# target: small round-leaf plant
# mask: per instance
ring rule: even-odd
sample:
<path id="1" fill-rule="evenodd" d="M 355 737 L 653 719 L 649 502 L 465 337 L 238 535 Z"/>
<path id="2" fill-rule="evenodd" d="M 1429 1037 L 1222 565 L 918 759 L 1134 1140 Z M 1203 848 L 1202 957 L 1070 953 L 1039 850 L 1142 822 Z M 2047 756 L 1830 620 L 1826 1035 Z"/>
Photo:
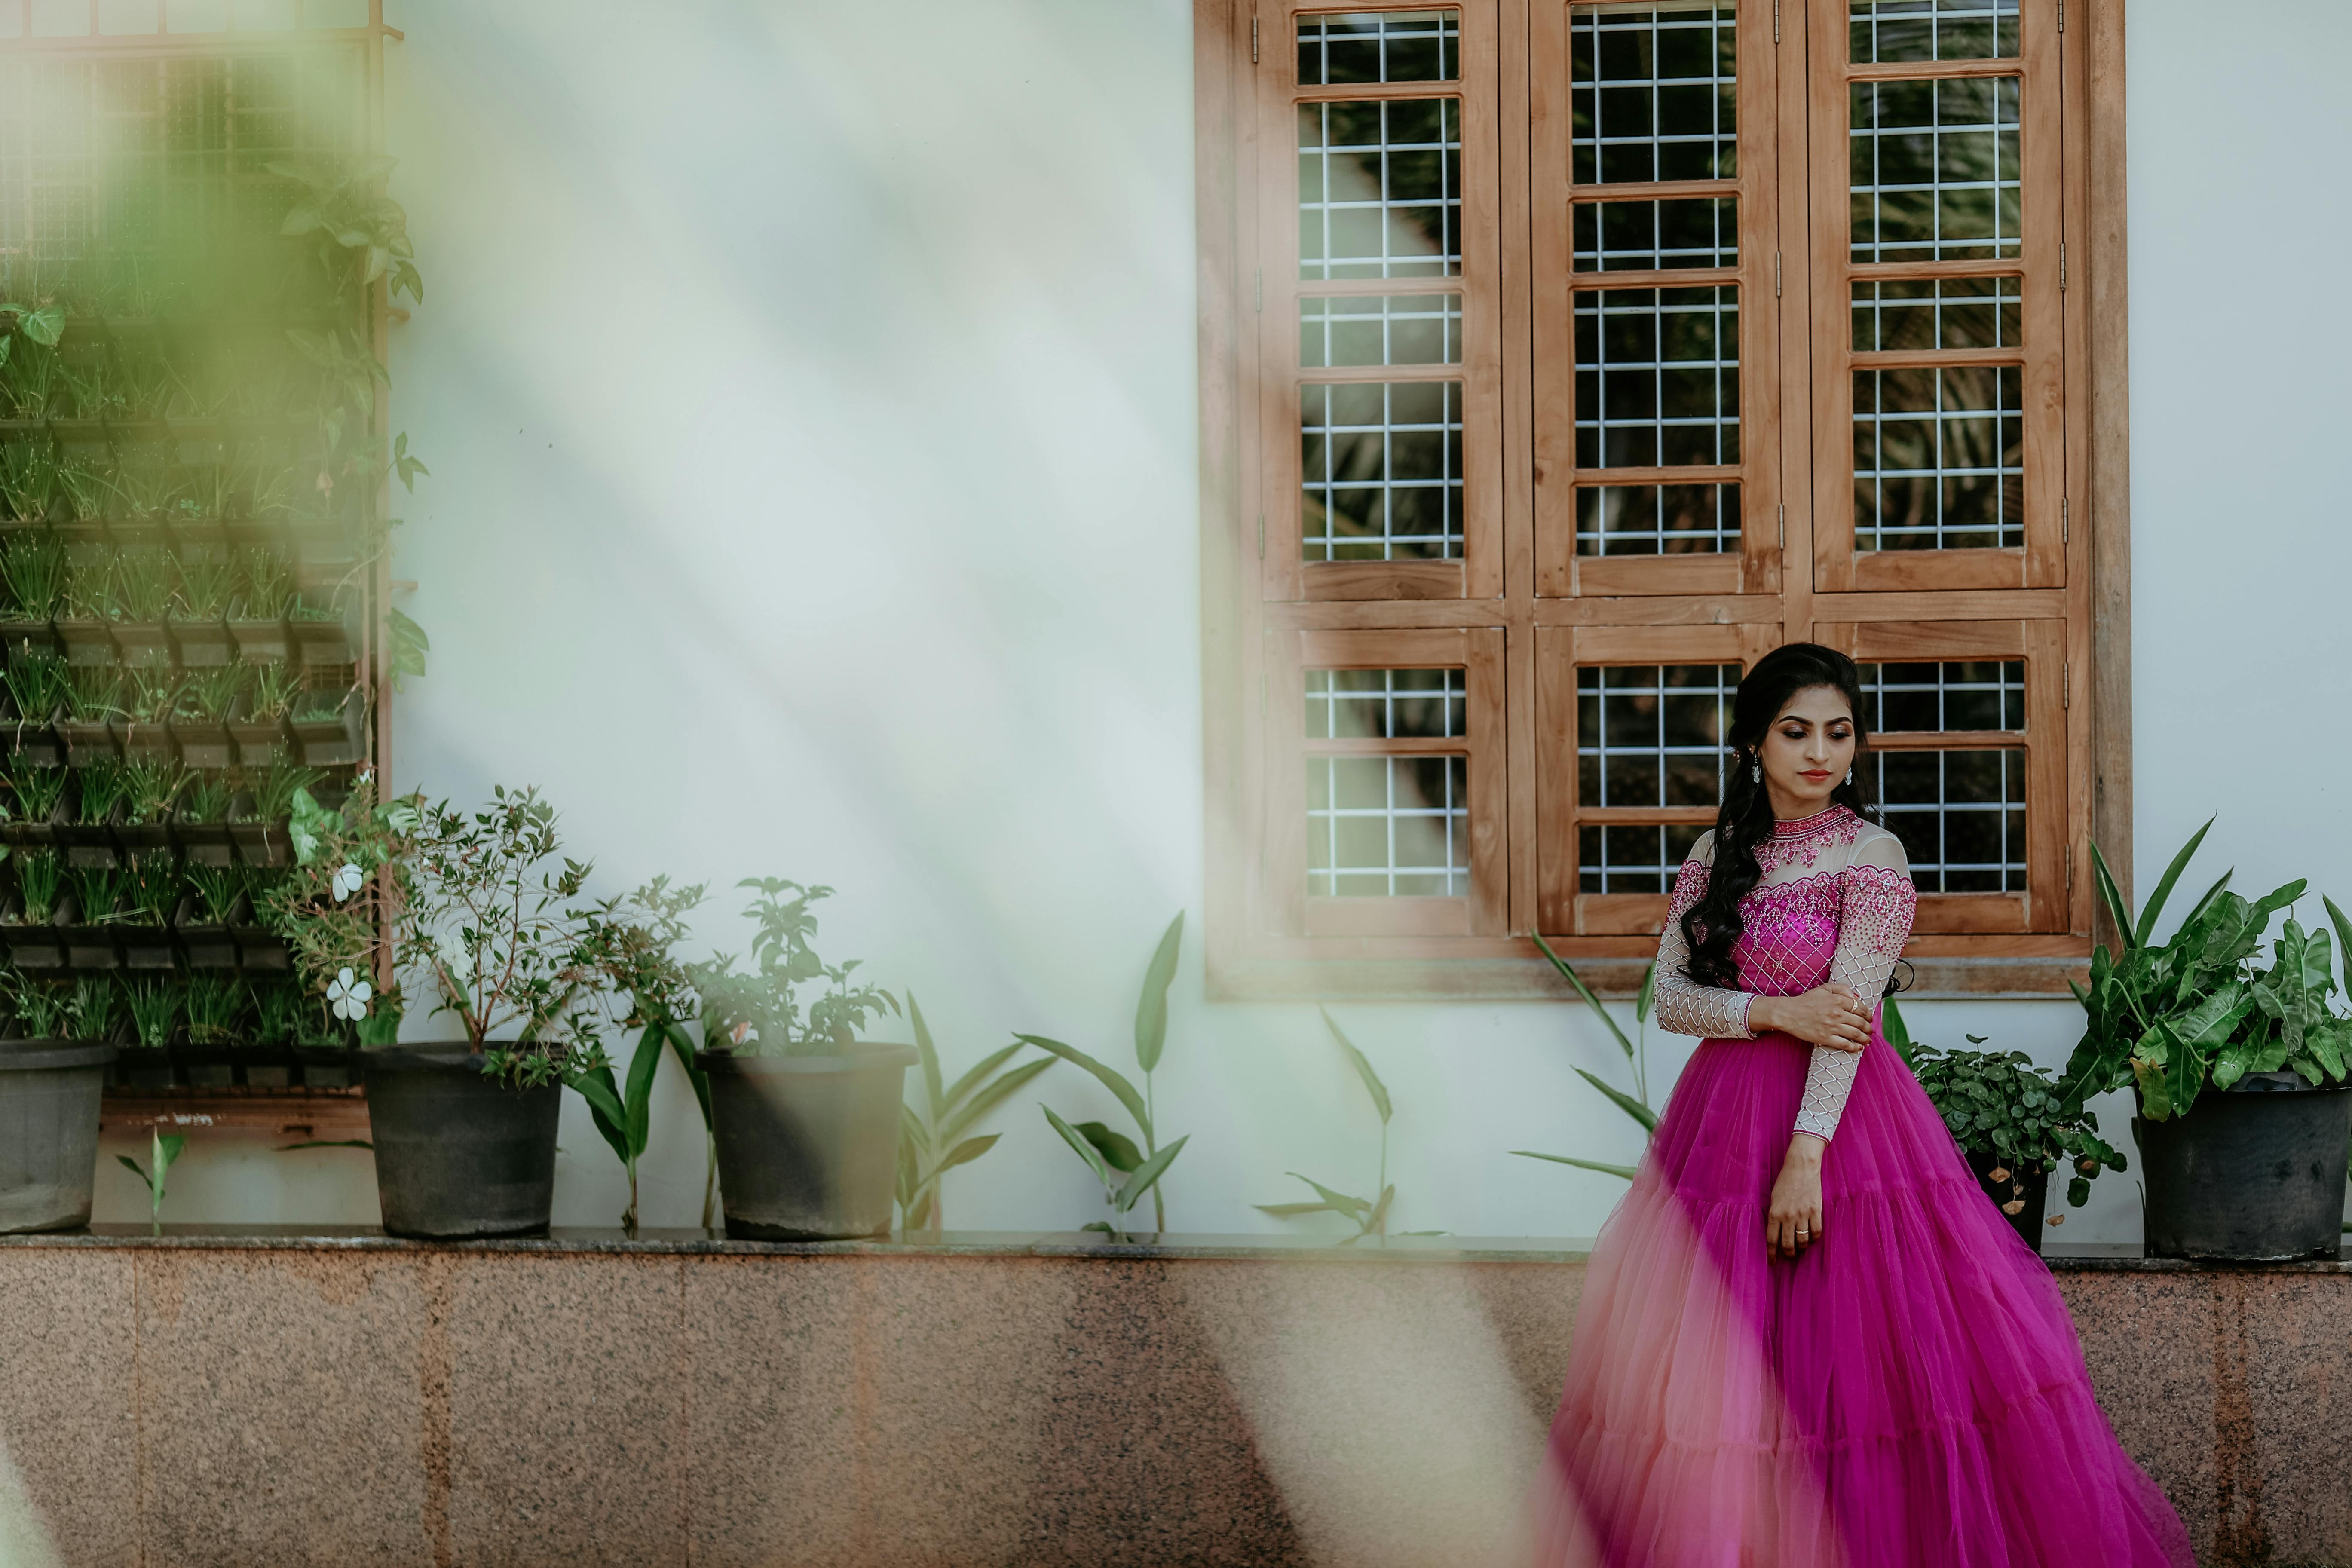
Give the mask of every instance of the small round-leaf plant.
<path id="1" fill-rule="evenodd" d="M 2070 1110 L 2063 1101 L 2054 1076 L 2020 1051 L 1949 1050 L 1913 1043 L 1909 1053 L 1914 1073 L 1954 1137 L 1966 1152 L 1993 1153 L 2000 1162 L 1987 1173 L 1994 1183 L 2009 1182 L 2011 1196 L 2000 1205 L 2006 1214 L 2021 1213 L 2025 1204 L 2024 1175 L 2067 1167 L 2067 1204 L 2078 1208 L 2087 1201 L 2091 1180 L 2103 1170 L 2126 1171 L 2126 1157 L 2097 1136 L 2095 1114 L 2077 1105 Z M 1985 1037 L 1967 1036 L 1972 1047 L 1985 1045 Z M 2053 1214 L 2047 1223 L 2060 1226 L 2065 1216 Z"/>

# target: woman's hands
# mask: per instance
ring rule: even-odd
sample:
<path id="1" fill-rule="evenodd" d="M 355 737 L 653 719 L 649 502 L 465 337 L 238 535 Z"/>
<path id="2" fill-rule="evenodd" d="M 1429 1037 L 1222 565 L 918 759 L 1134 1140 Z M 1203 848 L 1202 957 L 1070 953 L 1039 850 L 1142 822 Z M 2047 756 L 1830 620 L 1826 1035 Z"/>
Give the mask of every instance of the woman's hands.
<path id="1" fill-rule="evenodd" d="M 1783 1032 L 1813 1045 L 1857 1052 L 1864 1048 L 1869 1039 L 1874 1010 L 1864 1003 L 1853 986 L 1832 982 L 1794 997 L 1755 996 L 1749 1005 L 1747 1017 L 1751 1030 Z"/>
<path id="2" fill-rule="evenodd" d="M 1775 1258 L 1794 1259 L 1804 1247 L 1821 1240 L 1823 1224 L 1822 1168 L 1826 1142 L 1811 1133 L 1795 1132 L 1769 1197 L 1767 1220 L 1768 1252 Z"/>

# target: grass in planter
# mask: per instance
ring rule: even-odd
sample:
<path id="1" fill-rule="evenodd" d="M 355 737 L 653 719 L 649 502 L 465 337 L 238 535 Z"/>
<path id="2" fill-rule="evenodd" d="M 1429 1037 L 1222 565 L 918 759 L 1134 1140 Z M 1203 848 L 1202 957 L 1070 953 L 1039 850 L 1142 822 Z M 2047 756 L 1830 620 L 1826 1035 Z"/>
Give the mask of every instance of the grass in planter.
<path id="1" fill-rule="evenodd" d="M 70 458 L 59 463 L 58 471 L 58 484 L 71 519 L 78 522 L 97 522 L 104 521 L 111 488 L 111 470 L 89 458 Z"/>
<path id="2" fill-rule="evenodd" d="M 178 798 L 177 817 L 181 822 L 194 825 L 211 825 L 225 821 L 234 795 L 234 785 L 227 775 L 216 772 L 193 772 Z"/>
<path id="3" fill-rule="evenodd" d="M 168 924 L 176 912 L 184 889 L 184 880 L 174 858 L 167 851 L 152 851 L 134 857 L 127 874 L 126 893 L 131 913 L 140 923 L 157 926 Z"/>
<path id="4" fill-rule="evenodd" d="M 257 920 L 272 894 L 287 878 L 287 868 L 247 865 L 238 868 L 240 883 L 249 904 L 250 915 Z"/>
<path id="5" fill-rule="evenodd" d="M 236 1039 L 246 1015 L 248 1000 L 245 984 L 232 977 L 207 974 L 193 976 L 186 986 L 185 1004 L 189 1038 L 193 1044 L 206 1046 L 226 1045 Z"/>
<path id="6" fill-rule="evenodd" d="M 189 770 L 175 761 L 159 759 L 132 762 L 123 764 L 128 825 L 141 825 L 163 821 L 169 815 L 173 801 L 189 781 Z"/>
<path id="7" fill-rule="evenodd" d="M 202 668 L 188 674 L 182 692 L 181 711 L 184 716 L 216 722 L 230 722 L 247 682 L 249 668 L 236 662 Z"/>
<path id="8" fill-rule="evenodd" d="M 253 987 L 257 1020 L 256 1043 L 267 1046 L 292 1046 L 302 1037 L 307 1016 L 317 1011 L 298 984 L 289 979 Z"/>
<path id="9" fill-rule="evenodd" d="M 152 342 L 138 347 L 122 347 L 117 352 L 127 413 L 132 418 L 158 418 L 165 415 L 173 385 L 170 364 L 159 347 Z"/>
<path id="10" fill-rule="evenodd" d="M 76 419 L 100 419 L 119 415 L 127 403 L 103 354 L 90 357 L 60 357 L 57 377 L 62 383 L 68 405 Z"/>
<path id="11" fill-rule="evenodd" d="M 193 465 L 186 472 L 186 479 L 175 510 L 180 517 L 192 521 L 216 521 L 233 517 L 240 512 L 236 470 L 226 462 L 214 461 Z"/>
<path id="12" fill-rule="evenodd" d="M 138 723 L 160 723 L 171 717 L 178 707 L 186 677 L 170 667 L 141 668 L 131 672 L 127 716 Z"/>
<path id="13" fill-rule="evenodd" d="M 254 785 L 255 802 L 264 821 L 275 822 L 289 816 L 296 792 L 317 785 L 326 775 L 320 770 L 299 765 L 281 759 L 271 763 Z"/>
<path id="14" fill-rule="evenodd" d="M 292 511 L 299 469 L 292 463 L 255 460 L 242 466 L 241 476 L 246 497 L 244 515 L 256 520 L 288 516 Z"/>
<path id="15" fill-rule="evenodd" d="M 291 715 L 297 722 L 333 721 L 341 717 L 352 687 L 305 688 L 300 690 Z"/>
<path id="16" fill-rule="evenodd" d="M 45 529 L 13 536 L 0 551 L 0 582 L 4 580 L 19 618 L 44 621 L 53 618 L 64 605 L 68 566 L 64 544 L 54 533 Z"/>
<path id="17" fill-rule="evenodd" d="M 0 673 L 23 722 L 44 723 L 70 698 L 72 689 L 67 663 L 56 654 L 26 650 L 11 654 Z"/>
<path id="18" fill-rule="evenodd" d="M 78 867 L 68 870 L 67 877 L 78 907 L 79 922 L 87 925 L 111 921 L 128 882 L 128 873 L 116 867 Z"/>
<path id="19" fill-rule="evenodd" d="M 74 665 L 68 667 L 68 700 L 69 719 L 79 722 L 101 723 L 127 714 L 124 670 L 115 665 Z"/>
<path id="20" fill-rule="evenodd" d="M 159 546 L 141 546 L 120 550 L 114 563 L 117 596 L 127 617 L 134 622 L 157 623 L 166 619 L 174 597 L 173 568 L 170 556 Z"/>
<path id="21" fill-rule="evenodd" d="M 181 1014 L 184 994 L 181 983 L 176 976 L 121 980 L 119 984 L 139 1045 L 152 1049 L 168 1046 Z"/>
<path id="22" fill-rule="evenodd" d="M 87 975 L 75 983 L 65 1007 L 68 1037 L 79 1040 L 103 1042 L 111 1039 L 116 1025 L 120 997 L 116 983 L 109 977 Z"/>
<path id="23" fill-rule="evenodd" d="M 13 517 L 29 523 L 47 521 L 57 496 L 58 478 L 56 457 L 46 437 L 0 443 L 0 499 Z"/>
<path id="24" fill-rule="evenodd" d="M 26 1037 L 34 1039 L 55 1039 L 64 1037 L 62 1032 L 68 1021 L 70 992 L 60 983 L 19 979 L 13 998 L 15 1015 Z"/>
<path id="25" fill-rule="evenodd" d="M 197 547 L 184 547 L 177 559 L 180 585 L 178 612 L 195 621 L 218 621 L 226 614 L 236 582 L 235 569 L 224 552 Z"/>
<path id="26" fill-rule="evenodd" d="M 55 849 L 22 849 L 10 858 L 15 867 L 18 891 L 24 902 L 22 920 L 28 924 L 47 924 L 54 916 L 63 871 L 62 856 Z"/>
<path id="27" fill-rule="evenodd" d="M 68 564 L 64 607 L 70 617 L 86 620 L 120 619 L 123 614 L 116 587 L 115 559 L 117 552 L 113 546 L 100 543 L 69 545 L 67 553 Z"/>
<path id="28" fill-rule="evenodd" d="M 110 823 L 117 807 L 128 800 L 130 785 L 125 764 L 113 759 L 101 759 L 76 770 L 79 804 L 79 819 L 83 825 L 99 826 Z"/>
<path id="29" fill-rule="evenodd" d="M 167 514 L 182 488 L 167 443 L 145 442 L 124 447 L 110 483 L 121 516 L 130 521 L 152 521 Z"/>
<path id="30" fill-rule="evenodd" d="M 6 779 L 17 800 L 20 817 L 29 823 L 46 823 L 54 819 L 69 775 L 65 767 L 38 763 L 20 752 L 8 760 Z"/>
<path id="31" fill-rule="evenodd" d="M 283 661 L 272 661 L 253 667 L 250 715 L 254 721 L 267 723 L 276 722 L 288 718 L 302 689 L 302 676 L 296 667 Z"/>
<path id="32" fill-rule="evenodd" d="M 59 358 L 55 350 L 26 342 L 19 343 L 6 364 L 5 389 L 15 418 L 38 420 L 48 417 L 52 403 L 61 387 Z"/>
<path id="33" fill-rule="evenodd" d="M 283 620 L 294 604 L 295 593 L 289 570 L 272 550 L 262 546 L 247 546 L 236 551 L 236 567 L 238 584 L 238 606 L 235 617 L 250 620 Z"/>
<path id="34" fill-rule="evenodd" d="M 190 863 L 185 868 L 186 880 L 196 894 L 206 923 L 225 926 L 232 923 L 238 903 L 244 893 L 245 879 L 239 868 Z"/>

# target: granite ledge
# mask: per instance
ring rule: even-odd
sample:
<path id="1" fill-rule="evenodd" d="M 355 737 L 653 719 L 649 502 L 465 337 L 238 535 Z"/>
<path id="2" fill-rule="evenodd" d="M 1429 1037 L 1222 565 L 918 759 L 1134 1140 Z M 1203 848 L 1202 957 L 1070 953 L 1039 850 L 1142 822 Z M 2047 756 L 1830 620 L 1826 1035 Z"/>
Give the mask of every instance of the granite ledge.
<path id="1" fill-rule="evenodd" d="M 399 1252 L 432 1250 L 533 1255 L 999 1257 L 1114 1259 L 1223 1259 L 1345 1263 L 1380 1261 L 1569 1263 L 1589 1256 L 1590 1237 L 1400 1237 L 1364 1243 L 1247 1234 L 1178 1233 L 1116 1240 L 1083 1232 L 950 1231 L 909 1238 L 788 1243 L 731 1240 L 698 1228 L 646 1228 L 632 1238 L 618 1227 L 555 1227 L 541 1236 L 436 1243 L 392 1236 L 373 1226 L 165 1225 L 159 1236 L 144 1226 L 110 1224 L 68 1232 L 0 1236 L 0 1247 Z M 2142 1257 L 2137 1243 L 2050 1244 L 2043 1256 L 2053 1272 L 2270 1272 L 2352 1275 L 2352 1251 L 2333 1259 L 2272 1263 L 2213 1263 Z"/>

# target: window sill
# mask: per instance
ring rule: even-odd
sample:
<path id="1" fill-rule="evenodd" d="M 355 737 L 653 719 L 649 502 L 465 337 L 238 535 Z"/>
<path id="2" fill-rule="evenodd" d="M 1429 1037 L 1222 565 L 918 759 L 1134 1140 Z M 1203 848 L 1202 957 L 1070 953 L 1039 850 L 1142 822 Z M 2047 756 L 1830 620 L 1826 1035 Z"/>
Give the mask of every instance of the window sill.
<path id="1" fill-rule="evenodd" d="M 1240 958 L 1213 955 L 1207 973 L 1207 993 L 1212 1001 L 1501 1002 L 1577 999 L 1572 986 L 1527 942 L 1484 942 L 1483 951 L 1453 957 L 1405 952 L 1391 956 L 1360 950 L 1327 957 Z M 2074 955 L 1912 956 L 1903 994 L 1922 998 L 2072 999 L 2068 980 L 2087 981 L 2087 952 Z M 1622 956 L 1583 956 L 1563 951 L 1581 979 L 1601 996 L 1631 998 L 1638 993 L 1649 959 Z"/>

